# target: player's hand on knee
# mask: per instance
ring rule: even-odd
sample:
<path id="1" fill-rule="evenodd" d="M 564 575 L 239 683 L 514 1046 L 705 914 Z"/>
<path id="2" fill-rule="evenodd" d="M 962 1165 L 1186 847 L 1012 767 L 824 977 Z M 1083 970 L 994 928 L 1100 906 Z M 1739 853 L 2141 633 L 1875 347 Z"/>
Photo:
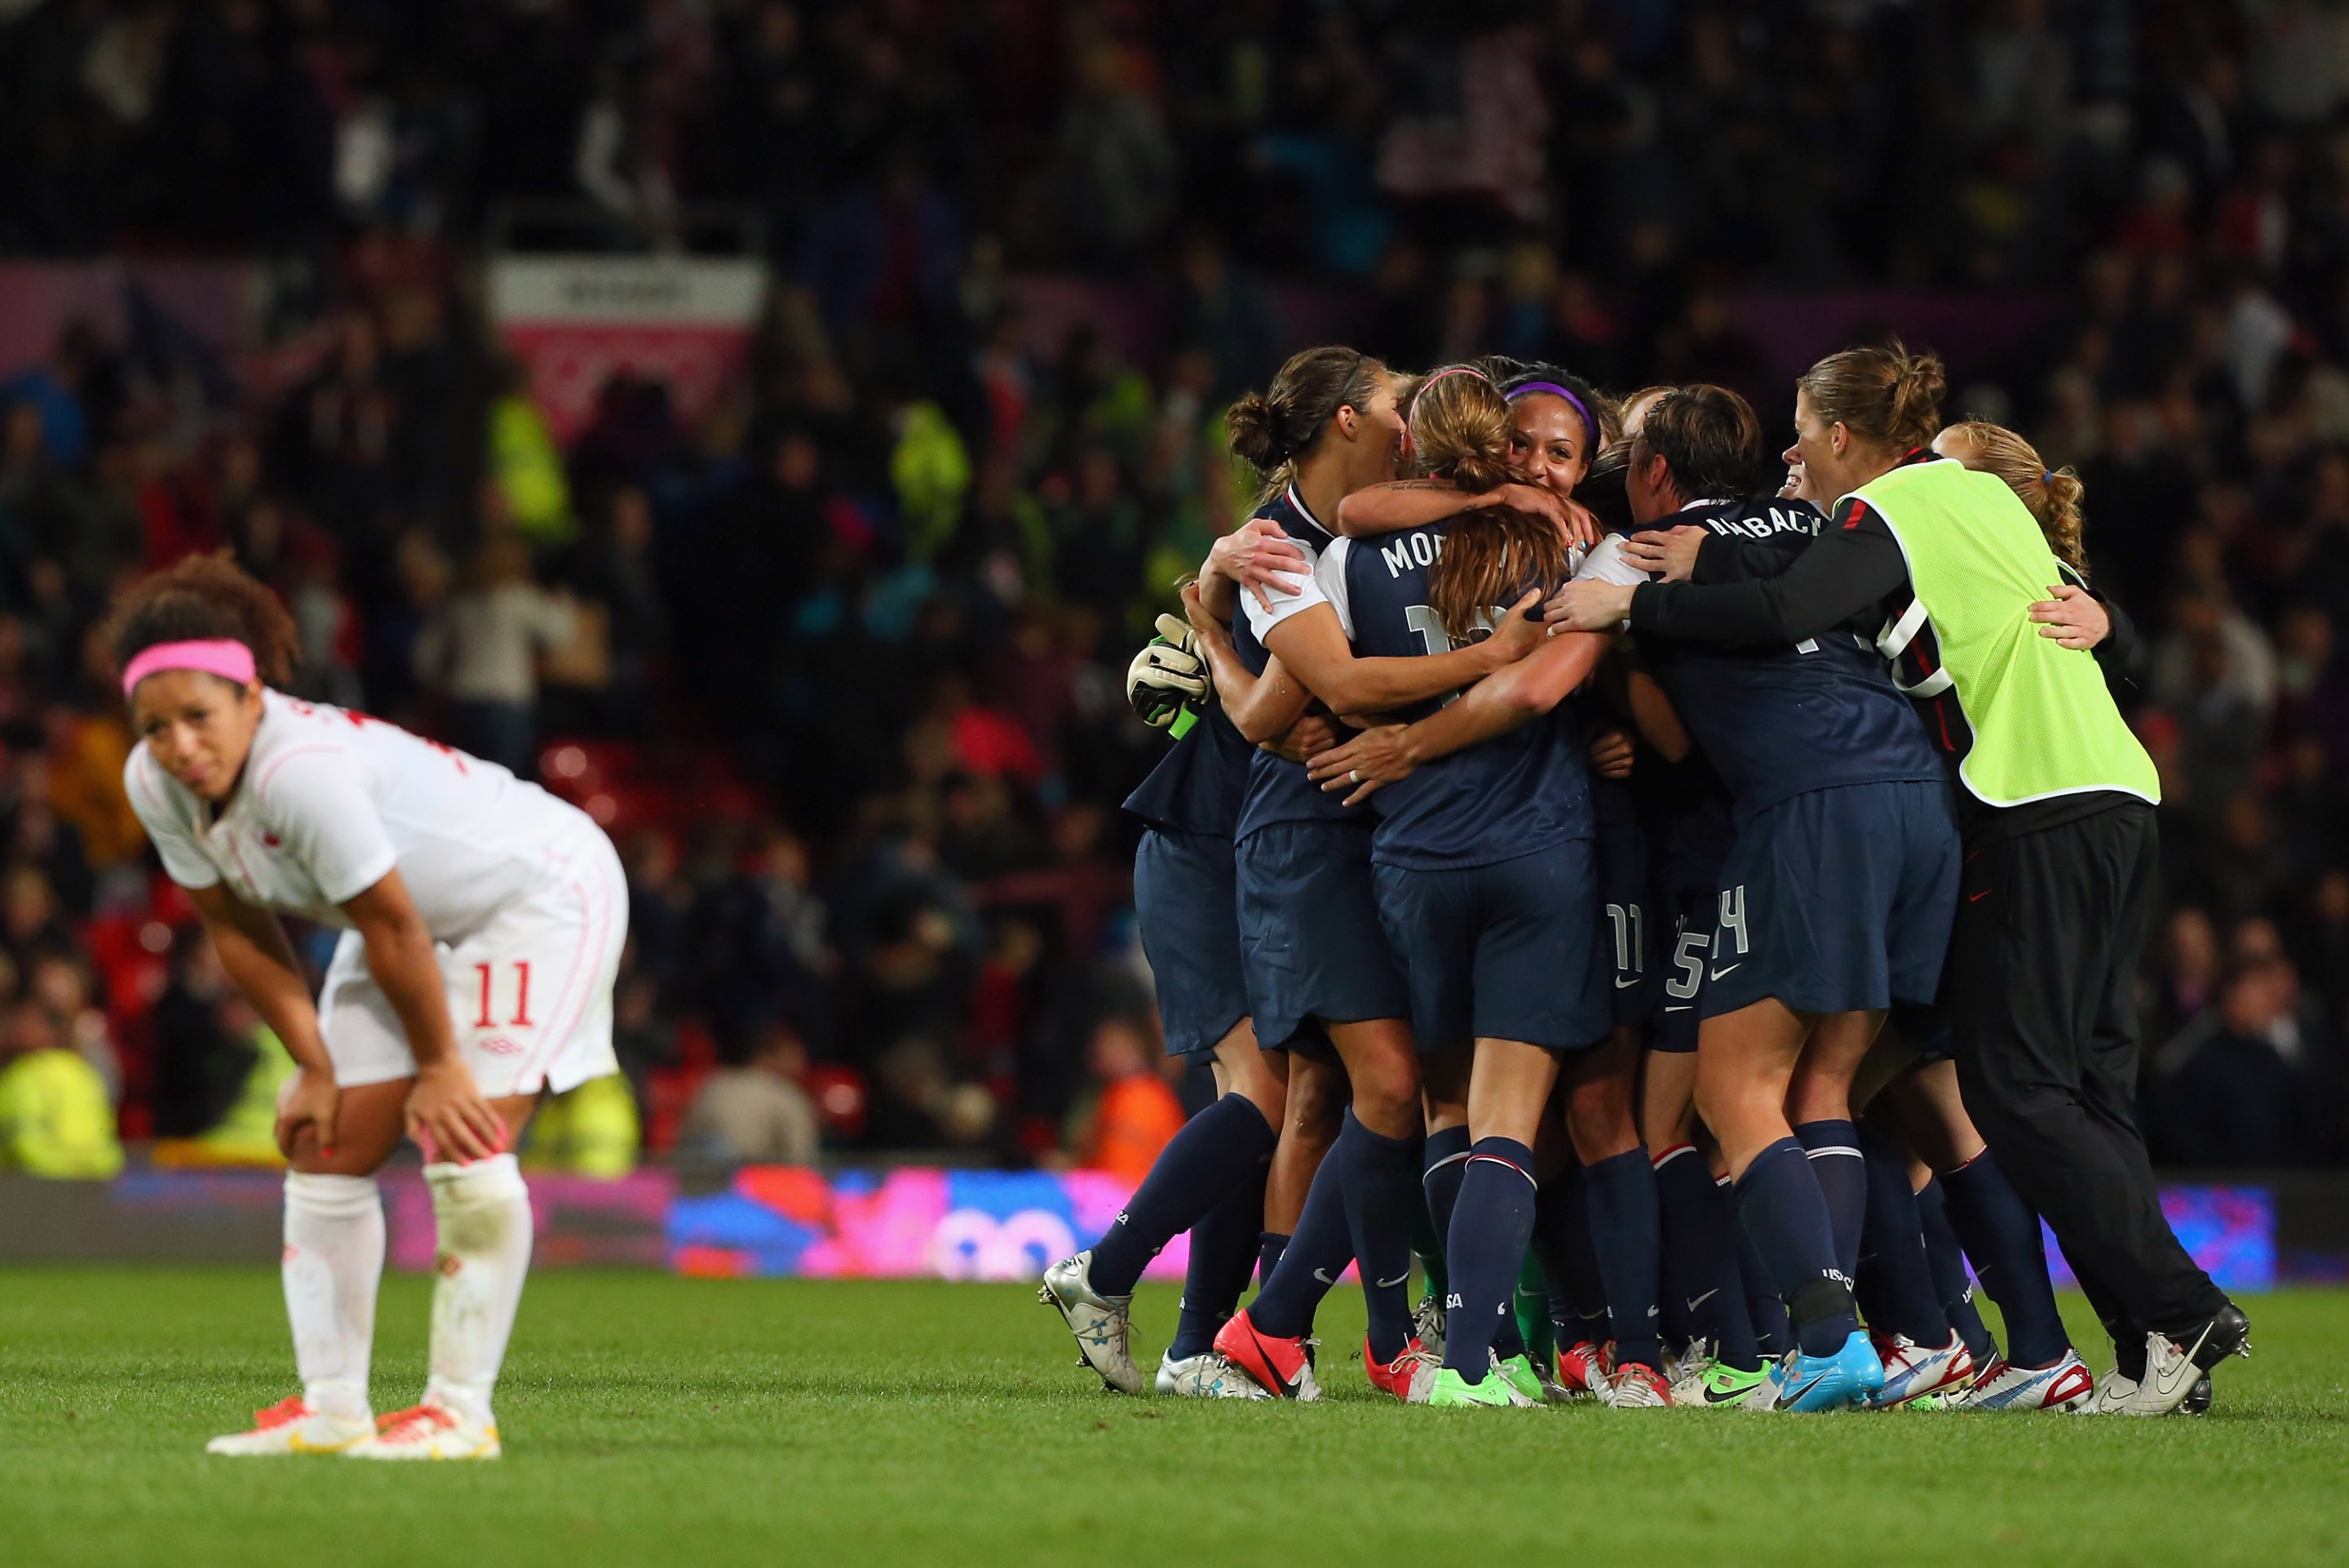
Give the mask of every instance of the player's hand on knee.
<path id="1" fill-rule="evenodd" d="M 276 1145 L 288 1160 L 294 1159 L 305 1128 L 309 1129 L 319 1154 L 331 1158 L 335 1151 L 340 1092 L 330 1072 L 304 1068 L 287 1082 L 280 1095 L 274 1130 Z"/>
<path id="2" fill-rule="evenodd" d="M 502 1152 L 505 1144 L 504 1120 L 479 1090 L 469 1069 L 460 1061 L 450 1060 L 421 1068 L 407 1103 L 406 1120 L 409 1133 L 425 1151 L 428 1161 L 439 1160 L 463 1161 L 486 1159 Z"/>

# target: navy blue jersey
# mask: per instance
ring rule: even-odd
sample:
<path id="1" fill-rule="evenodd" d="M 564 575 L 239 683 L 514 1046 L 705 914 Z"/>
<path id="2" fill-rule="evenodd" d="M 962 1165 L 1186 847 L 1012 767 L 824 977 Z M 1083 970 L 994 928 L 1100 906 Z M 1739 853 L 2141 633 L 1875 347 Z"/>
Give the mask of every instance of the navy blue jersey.
<path id="1" fill-rule="evenodd" d="M 1592 810 L 1581 727 L 1562 709 L 1415 770 L 1409 778 L 1386 786 L 1371 799 L 1380 813 L 1371 851 L 1374 863 L 1414 870 L 1438 870 L 1489 864 L 1593 837 Z M 1451 645 L 1428 601 L 1428 576 L 1444 539 L 1441 527 L 1428 526 L 1362 542 L 1343 542 L 1343 617 L 1359 656 L 1422 656 L 1448 650 Z M 1441 703 L 1428 702 L 1393 716 L 1407 722 L 1434 711 Z"/>
<path id="2" fill-rule="evenodd" d="M 1325 793 L 1309 779 L 1304 766 L 1257 749 L 1251 749 L 1246 788 L 1235 832 L 1241 838 L 1276 822 L 1340 820 L 1361 816 L 1343 806 L 1341 795 Z M 1318 553 L 1328 549 L 1335 538 L 1307 512 L 1293 486 L 1252 514 L 1276 521 L 1288 535 Z M 1242 603 L 1234 618 L 1232 634 L 1236 655 L 1250 672 L 1261 676 L 1271 656 L 1253 631 L 1246 608 L 1247 589 L 1241 589 Z"/>
<path id="3" fill-rule="evenodd" d="M 1902 696 L 1873 646 L 1850 628 L 1837 628 L 1791 646 L 1722 647 L 1643 634 L 1640 649 L 1681 717 L 1733 797 L 1738 820 L 1803 792 L 1844 785 L 1933 779 L 1938 758 L 1913 707 Z M 1724 539 L 1792 556 L 1810 546 L 1825 516 L 1807 501 L 1774 499 L 1714 503 L 1661 521 L 1702 524 Z"/>
<path id="4" fill-rule="evenodd" d="M 1252 758 L 1258 755 L 1226 717 L 1220 705 L 1210 700 L 1199 713 L 1197 719 L 1125 800 L 1124 810 L 1156 829 L 1230 840 L 1235 835 Z"/>

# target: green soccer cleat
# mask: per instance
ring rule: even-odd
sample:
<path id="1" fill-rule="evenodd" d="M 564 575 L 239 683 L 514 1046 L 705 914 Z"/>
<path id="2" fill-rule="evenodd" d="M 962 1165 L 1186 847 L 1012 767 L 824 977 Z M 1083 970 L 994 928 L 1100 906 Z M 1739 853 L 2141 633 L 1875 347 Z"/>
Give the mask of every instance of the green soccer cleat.
<path id="1" fill-rule="evenodd" d="M 1495 1359 L 1493 1369 L 1525 1403 L 1531 1405 L 1547 1404 L 1547 1390 L 1528 1354 L 1521 1354 L 1506 1359 Z"/>
<path id="2" fill-rule="evenodd" d="M 1768 1382 L 1767 1366 L 1745 1371 L 1716 1362 L 1710 1363 L 1695 1377 L 1686 1377 L 1671 1389 L 1674 1405 L 1702 1407 L 1751 1407 L 1754 1402 L 1755 1392 Z"/>
<path id="3" fill-rule="evenodd" d="M 1476 1384 L 1469 1384 L 1454 1369 L 1443 1368 L 1438 1371 L 1425 1401 L 1430 1407 L 1449 1408 L 1509 1408 L 1520 1404 L 1520 1398 L 1502 1377 L 1490 1374 Z"/>

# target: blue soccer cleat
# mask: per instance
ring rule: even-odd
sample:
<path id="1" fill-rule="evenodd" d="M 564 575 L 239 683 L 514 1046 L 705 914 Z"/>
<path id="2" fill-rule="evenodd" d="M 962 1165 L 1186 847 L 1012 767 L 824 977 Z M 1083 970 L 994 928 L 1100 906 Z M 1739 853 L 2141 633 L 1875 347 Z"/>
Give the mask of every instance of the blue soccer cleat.
<path id="1" fill-rule="evenodd" d="M 1834 1357 L 1809 1357 L 1798 1350 L 1789 1353 L 1771 1373 L 1772 1409 L 1810 1412 L 1837 1409 L 1860 1406 L 1884 1387 L 1886 1372 L 1865 1331 L 1855 1331 Z"/>

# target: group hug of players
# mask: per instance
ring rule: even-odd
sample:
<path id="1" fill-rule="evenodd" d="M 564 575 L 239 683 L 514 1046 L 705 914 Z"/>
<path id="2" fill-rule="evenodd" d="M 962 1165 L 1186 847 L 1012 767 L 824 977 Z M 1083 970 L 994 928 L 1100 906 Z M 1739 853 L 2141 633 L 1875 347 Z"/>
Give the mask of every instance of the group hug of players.
<path id="1" fill-rule="evenodd" d="M 1126 807 L 1147 824 L 1133 868 L 1136 907 L 1170 1050 L 1211 1060 L 1219 1099 L 1185 1125 L 1102 1237 L 1046 1272 L 1041 1291 L 1110 1389 L 1140 1394 L 1129 1310 L 1142 1270 L 1179 1233 L 1191 1235 L 1182 1311 L 1154 1387 L 1192 1397 L 1317 1398 L 1315 1312 L 1351 1262 L 1366 1299 L 1368 1380 L 1407 1403 L 1502 1408 L 1589 1398 L 1613 1408 L 2066 1409 L 2158 1415 L 2208 1405 L 2209 1367 L 2247 1346 L 2248 1323 L 2169 1235 L 2127 1109 L 2136 1057 L 2131 973 L 2150 885 L 2152 769 L 2106 693 L 2099 663 L 2127 656 L 2127 622 L 2085 589 L 2077 483 L 1995 425 L 1940 426 L 1940 366 L 1893 345 L 1837 353 L 1803 376 L 1783 486 L 1751 407 L 1718 386 L 1651 388 L 1617 401 L 1562 368 L 1484 360 L 1408 377 L 1350 348 L 1308 349 L 1230 412 L 1231 449 L 1265 476 L 1254 519 L 1218 542 L 1129 678 L 1136 707 L 1176 739 Z M 2059 1317 L 2039 1233 L 2044 1212 L 2116 1345 L 2113 1370 L 2095 1377 Z M 1968 1264 L 2004 1317 L 2002 1352 L 1974 1309 Z"/>

